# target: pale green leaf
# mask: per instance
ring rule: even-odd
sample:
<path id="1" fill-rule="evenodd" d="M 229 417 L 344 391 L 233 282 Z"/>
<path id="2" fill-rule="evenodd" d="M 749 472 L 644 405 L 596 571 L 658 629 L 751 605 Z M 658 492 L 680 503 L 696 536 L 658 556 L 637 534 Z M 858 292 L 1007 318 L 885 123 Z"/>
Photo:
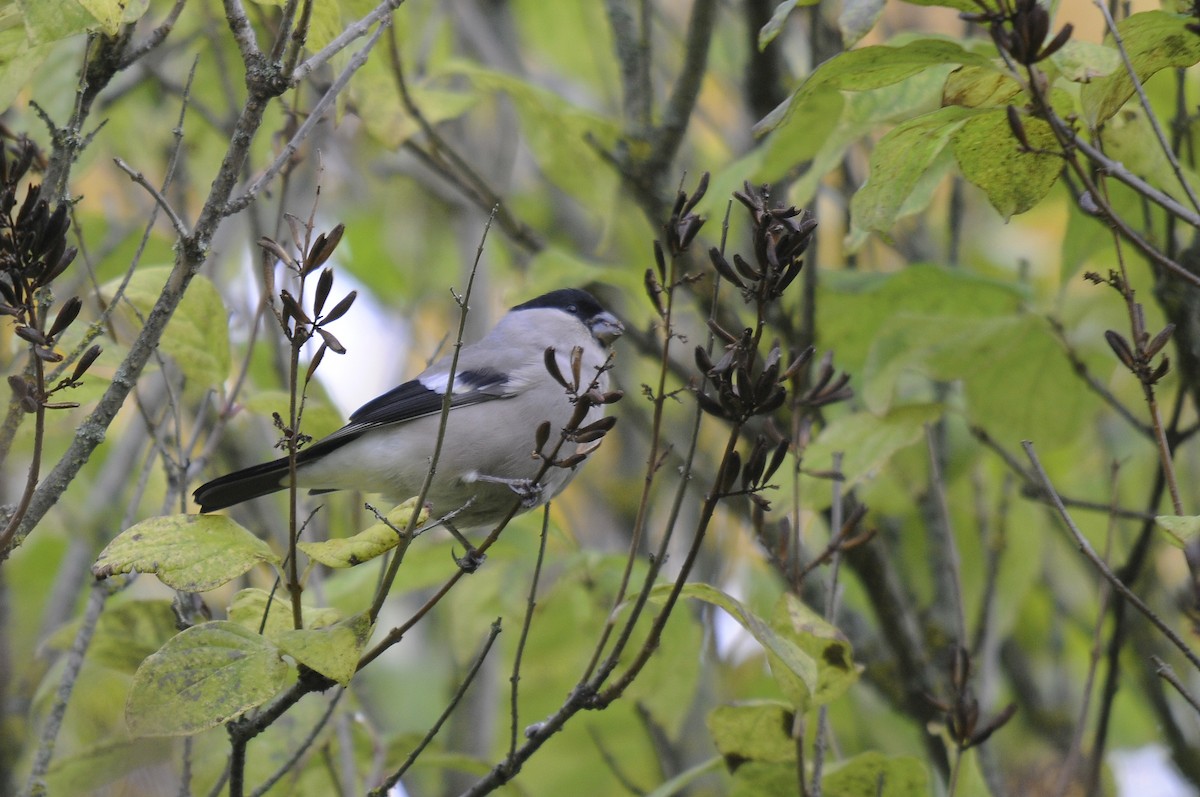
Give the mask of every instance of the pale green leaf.
<path id="1" fill-rule="evenodd" d="M 149 768 L 170 760 L 175 749 L 172 739 L 130 739 L 122 732 L 116 738 L 110 737 L 66 755 L 55 755 L 46 776 L 46 794 L 75 795 L 93 794 L 117 791 L 100 788 L 140 769 Z"/>
<path id="2" fill-rule="evenodd" d="M 759 29 L 757 41 L 759 51 L 763 50 L 778 36 L 791 13 L 798 6 L 805 6 L 814 5 L 820 0 L 783 0 L 775 8 L 770 19 Z"/>
<path id="3" fill-rule="evenodd" d="M 763 646 L 767 654 L 773 675 L 784 693 L 800 712 L 806 711 L 818 686 L 819 674 L 817 663 L 789 639 L 777 632 L 735 598 L 708 584 L 694 582 L 684 585 L 680 596 L 700 600 L 722 608 Z M 652 599 L 661 600 L 673 589 L 671 584 L 655 586 L 652 592 Z"/>
<path id="4" fill-rule="evenodd" d="M 712 710 L 706 718 L 706 724 L 714 744 L 722 756 L 748 760 L 781 763 L 794 762 L 796 758 L 796 744 L 790 732 L 796 715 L 791 706 L 776 701 L 754 701 L 734 705 L 720 706 Z"/>
<path id="5" fill-rule="evenodd" d="M 110 36 L 116 36 L 122 25 L 137 21 L 146 11 L 149 6 L 149 0 L 76 0 L 94 19 L 101 31 Z"/>
<path id="6" fill-rule="evenodd" d="M 875 751 L 869 751 L 832 765 L 822 780 L 822 793 L 828 797 L 863 797 L 867 795 L 883 797 L 926 797 L 929 792 L 928 775 L 925 765 L 918 759 L 911 757 L 889 757 Z"/>
<path id="7" fill-rule="evenodd" d="M 925 424 L 932 422 L 942 415 L 942 407 L 938 404 L 919 404 L 896 407 L 880 417 L 866 411 L 838 417 L 823 430 L 806 452 L 805 463 L 809 468 L 826 469 L 832 466 L 832 455 L 836 452 L 843 453 L 842 470 L 848 487 L 869 479 L 897 452 L 921 439 Z"/>
<path id="8" fill-rule="evenodd" d="M 884 87 L 939 65 L 970 64 L 995 69 L 995 65 L 987 57 L 967 50 L 961 44 L 945 39 L 921 38 L 898 47 L 878 45 L 843 52 L 819 66 L 801 87 L 800 91 L 810 90 L 819 85 L 828 85 L 842 90 L 859 91 Z"/>
<path id="9" fill-rule="evenodd" d="M 936 6 L 952 8 L 961 11 L 965 11 L 976 13 L 980 10 L 976 0 L 905 0 L 913 5 L 924 6 Z"/>
<path id="10" fill-rule="evenodd" d="M 87 653 L 88 661 L 118 671 L 132 674 L 146 657 L 153 653 L 178 632 L 178 619 L 169 600 L 129 600 L 117 603 L 111 602 L 101 615 Z M 52 650 L 67 650 L 74 643 L 81 621 L 76 620 L 60 628 L 45 642 Z"/>
<path id="11" fill-rule="evenodd" d="M 786 592 L 779 597 L 770 623 L 773 629 L 790 640 L 816 662 L 818 669 L 818 684 L 813 696 L 813 702 L 819 705 L 826 704 L 836 699 L 858 680 L 862 668 L 854 664 L 850 643 L 843 633 L 815 612 L 792 593 Z"/>
<path id="12" fill-rule="evenodd" d="M 1173 546 L 1184 549 L 1188 540 L 1200 535 L 1200 516 L 1159 515 L 1155 518 L 1157 526 L 1164 531 L 1167 538 Z"/>
<path id="13" fill-rule="evenodd" d="M 1050 59 L 1063 77 L 1073 82 L 1086 83 L 1111 74 L 1124 67 L 1118 51 L 1113 47 L 1071 38 L 1065 45 L 1052 55 Z"/>
<path id="14" fill-rule="evenodd" d="M 362 613 L 324 628 L 292 630 L 280 633 L 276 639 L 279 648 L 305 666 L 345 686 L 349 683 L 357 670 L 359 659 L 369 640 L 374 626 L 367 614 Z"/>
<path id="15" fill-rule="evenodd" d="M 1119 22 L 1117 28 L 1138 80 L 1143 83 L 1153 75 L 1163 69 L 1188 67 L 1200 61 L 1200 37 L 1185 27 L 1194 20 L 1190 17 L 1170 14 L 1155 10 L 1134 14 Z M 1082 86 L 1081 99 L 1088 127 L 1096 127 L 1115 114 L 1134 93 L 1134 85 L 1127 70 L 1123 65 L 1108 75 Z"/>
<path id="16" fill-rule="evenodd" d="M 278 594 L 273 595 L 265 590 L 254 588 L 248 588 L 237 592 L 227 610 L 228 620 L 256 633 L 260 632 L 273 642 L 277 642 L 279 634 L 294 630 L 290 601 Z M 302 603 L 302 613 L 305 627 L 311 629 L 326 627 L 338 622 L 341 616 L 335 609 L 316 607 Z"/>
<path id="17" fill-rule="evenodd" d="M 129 572 L 153 573 L 168 586 L 185 592 L 202 592 L 213 589 L 238 577 L 260 562 L 279 564 L 280 560 L 267 544 L 226 516 L 220 515 L 175 515 L 147 519 L 125 530 L 106 546 L 92 566 L 92 572 L 98 579 Z"/>
<path id="18" fill-rule="evenodd" d="M 21 15 L 31 45 L 42 45 L 84 32 L 97 25 L 97 19 L 77 0 L 17 0 Z"/>
<path id="19" fill-rule="evenodd" d="M 663 783 L 647 794 L 646 797 L 673 797 L 677 794 L 684 793 L 691 784 L 709 774 L 720 770 L 723 764 L 723 759 L 718 756 L 709 759 L 681 772 Z"/>
<path id="20" fill-rule="evenodd" d="M 386 516 L 388 523 L 378 522 L 350 537 L 313 542 L 299 542 L 298 547 L 311 558 L 329 567 L 340 568 L 351 567 L 371 560 L 393 549 L 400 543 L 402 536 L 396 529 L 404 530 L 412 517 L 416 498 L 408 500 L 389 511 Z M 418 515 L 415 528 L 419 528 L 429 519 L 429 509 L 426 505 Z"/>
<path id="21" fill-rule="evenodd" d="M 1058 141 L 1047 122 L 1027 115 L 1022 120 L 1027 143 L 1032 151 L 1026 151 L 1014 137 L 1005 109 L 992 109 L 969 120 L 953 135 L 954 152 L 964 177 L 984 191 L 993 206 L 1006 221 L 1013 215 L 1027 211 L 1043 199 L 1057 180 L 1062 168 L 1061 159 L 1040 150 L 1055 151 Z"/>
<path id="22" fill-rule="evenodd" d="M 958 105 L 970 108 L 984 108 L 1009 104 L 1022 90 L 1020 84 L 1009 75 L 989 67 L 983 67 L 976 65 L 967 65 L 954 70 L 947 78 L 943 88 L 942 99 L 943 105 Z"/>
<path id="23" fill-rule="evenodd" d="M 905 201 L 957 131 L 977 112 L 957 106 L 949 106 L 918 117 L 895 128 L 882 138 L 871 153 L 869 179 L 855 194 L 851 202 L 852 227 L 865 231 L 885 233 L 892 227 Z"/>
<path id="24" fill-rule="evenodd" d="M 838 26 L 842 33 L 844 47 L 850 47 L 861 40 L 868 33 L 872 30 L 884 8 L 884 0 L 843 0 L 838 18 Z"/>
<path id="25" fill-rule="evenodd" d="M 231 362 L 227 313 L 222 297 L 210 280 L 198 274 L 192 281 L 162 336 L 158 346 L 159 351 L 171 357 L 190 380 L 205 389 L 223 384 L 229 373 Z M 125 320 L 139 329 L 167 284 L 172 268 L 163 266 L 140 269 L 135 272 L 126 288 L 119 310 Z M 101 294 L 107 301 L 113 297 L 121 280 L 113 280 L 101 287 Z"/>
<path id="26" fill-rule="evenodd" d="M 135 674 L 126 706 L 126 722 L 135 736 L 164 736 L 191 735 L 223 723 L 270 699 L 284 684 L 289 667 L 280 659 L 278 650 L 266 639 L 230 622 L 216 621 L 189 628 L 170 640 L 157 652 L 147 658 Z"/>
<path id="27" fill-rule="evenodd" d="M 797 778 L 795 763 L 775 763 L 756 761 L 751 761 L 738 766 L 733 773 L 733 781 L 727 797 L 797 797 Z"/>

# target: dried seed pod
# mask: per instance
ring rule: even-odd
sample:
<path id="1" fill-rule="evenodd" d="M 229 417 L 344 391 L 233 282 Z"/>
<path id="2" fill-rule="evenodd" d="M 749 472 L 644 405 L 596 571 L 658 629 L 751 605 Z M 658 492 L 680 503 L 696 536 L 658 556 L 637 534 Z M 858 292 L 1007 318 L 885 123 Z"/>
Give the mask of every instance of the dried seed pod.
<path id="1" fill-rule="evenodd" d="M 327 234 L 321 233 L 314 242 L 305 259 L 305 273 L 308 273 L 323 265 L 333 253 L 340 242 L 345 229 L 345 225 L 339 223 Z"/>
<path id="2" fill-rule="evenodd" d="M 661 296 L 663 289 L 655 275 L 653 269 L 647 267 L 644 277 L 644 284 L 647 296 L 651 300 L 656 312 L 660 318 L 666 316 L 666 310 L 663 304 Z"/>
<path id="3" fill-rule="evenodd" d="M 311 382 L 316 371 L 322 361 L 327 350 L 330 346 L 324 341 L 318 348 L 316 353 L 311 360 L 307 368 L 304 380 L 305 384 Z"/>
<path id="4" fill-rule="evenodd" d="M 333 273 L 332 269 L 325 268 L 320 274 L 314 294 L 313 311 L 314 316 L 319 318 L 330 293 L 333 283 Z"/>
<path id="5" fill-rule="evenodd" d="M 747 459 L 742 476 L 742 483 L 743 489 L 748 489 L 752 486 L 758 485 L 761 479 L 766 465 L 767 447 L 766 439 L 760 435 L 756 440 Z"/>
<path id="6" fill-rule="evenodd" d="M 544 450 L 549 438 L 551 430 L 551 425 L 549 421 L 543 421 L 537 428 L 535 434 L 535 454 L 539 454 Z"/>
<path id="7" fill-rule="evenodd" d="M 709 249 L 710 260 L 720 276 L 733 284 L 740 289 L 744 289 L 745 285 L 717 247 L 714 247 Z"/>
<path id="8" fill-rule="evenodd" d="M 617 422 L 616 416 L 606 416 L 578 430 L 581 433 L 591 433 L 599 430 L 603 434 L 611 430 Z"/>
<path id="9" fill-rule="evenodd" d="M 709 318 L 707 324 L 710 331 L 719 338 L 723 340 L 728 344 L 733 344 L 738 342 L 738 338 L 730 332 L 726 330 L 713 319 Z"/>
<path id="10" fill-rule="evenodd" d="M 295 269 L 296 263 L 293 257 L 277 242 L 273 239 L 263 235 L 257 242 L 260 247 L 275 257 L 275 259 L 290 268 Z"/>
<path id="11" fill-rule="evenodd" d="M 705 412 L 719 418 L 727 419 L 726 411 L 723 405 L 718 401 L 707 394 L 702 392 L 697 392 L 696 395 L 700 408 Z"/>
<path id="12" fill-rule="evenodd" d="M 1026 134 L 1023 122 L 1017 109 L 1012 105 L 1008 105 L 1006 109 L 1008 124 L 1013 135 L 1020 145 L 1023 151 L 1028 151 L 1032 150 Z"/>
<path id="13" fill-rule="evenodd" d="M 1105 337 L 1111 348 L 1118 358 L 1125 366 L 1131 370 L 1136 370 L 1136 361 L 1132 349 L 1126 339 L 1114 330 L 1108 330 L 1104 333 Z"/>
<path id="14" fill-rule="evenodd" d="M 710 173 L 706 171 L 701 175 L 696 188 L 682 207 L 682 214 L 689 214 L 704 196 L 706 193 L 709 185 Z"/>
<path id="15" fill-rule="evenodd" d="M 95 361 L 102 352 L 102 348 L 98 345 L 94 345 L 87 349 L 76 364 L 71 378 L 71 382 L 77 382 L 85 373 Z"/>
<path id="16" fill-rule="evenodd" d="M 44 346 L 48 345 L 48 340 L 42 332 L 33 327 L 23 324 L 16 327 L 15 334 L 22 339 L 30 343 L 40 346 Z"/>
<path id="17" fill-rule="evenodd" d="M 77 296 L 73 296 L 64 303 L 57 313 L 48 333 L 50 338 L 55 338 L 71 324 L 77 317 L 82 307 L 82 300 Z"/>
<path id="18" fill-rule="evenodd" d="M 695 349 L 695 360 L 698 370 L 703 374 L 708 375 L 712 372 L 714 365 L 705 347 L 698 345 Z"/>
<path id="19" fill-rule="evenodd" d="M 329 324 L 346 314 L 356 299 L 357 291 L 351 291 L 338 302 L 322 320 L 322 324 Z"/>
<path id="20" fill-rule="evenodd" d="M 346 349 L 334 335 L 327 330 L 318 326 L 315 330 L 322 338 L 324 342 L 323 345 L 327 346 L 337 354 L 345 354 Z"/>
<path id="21" fill-rule="evenodd" d="M 733 488 L 741 468 L 741 460 L 740 456 L 736 450 L 730 452 L 723 466 L 719 481 L 719 491 L 722 493 L 728 493 Z"/>
<path id="22" fill-rule="evenodd" d="M 763 272 L 757 269 L 738 254 L 735 253 L 733 257 L 734 264 L 740 274 L 751 281 L 757 281 L 762 278 Z"/>
<path id="23" fill-rule="evenodd" d="M 546 349 L 544 353 L 544 364 L 551 377 L 567 390 L 572 390 L 573 388 L 567 381 L 563 375 L 559 366 L 556 355 L 556 349 L 552 346 Z"/>
<path id="24" fill-rule="evenodd" d="M 592 408 L 586 401 L 576 401 L 572 416 L 568 423 L 566 428 L 572 430 L 577 429 L 579 425 L 583 422 L 589 412 Z"/>
<path id="25" fill-rule="evenodd" d="M 660 241 L 655 240 L 653 244 L 653 248 L 655 260 L 658 272 L 658 276 L 661 283 L 666 283 L 667 279 L 667 267 L 664 252 Z"/>
<path id="26" fill-rule="evenodd" d="M 785 438 L 779 441 L 776 445 L 769 462 L 764 472 L 764 480 L 769 481 L 777 471 L 783 462 L 790 449 L 791 444 L 789 440 Z"/>
<path id="27" fill-rule="evenodd" d="M 1165 346 L 1170 339 L 1175 329 L 1174 323 L 1169 323 L 1145 346 L 1145 353 L 1147 358 L 1151 358 L 1157 355 Z"/>

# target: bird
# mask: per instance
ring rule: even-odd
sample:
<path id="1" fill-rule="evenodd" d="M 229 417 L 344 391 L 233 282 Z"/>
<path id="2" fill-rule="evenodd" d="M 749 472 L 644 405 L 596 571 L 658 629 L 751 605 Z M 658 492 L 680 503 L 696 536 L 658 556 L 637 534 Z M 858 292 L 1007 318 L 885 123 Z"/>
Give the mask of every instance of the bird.
<path id="1" fill-rule="evenodd" d="M 416 376 L 361 406 L 341 429 L 297 452 L 296 485 L 315 493 L 348 490 L 382 494 L 398 504 L 419 494 L 432 461 L 446 392 L 452 393 L 444 439 L 425 503 L 465 545 L 456 529 L 498 526 L 519 502 L 521 512 L 543 504 L 560 493 L 573 478 L 578 468 L 552 467 L 533 484 L 544 463 L 532 455 L 538 427 L 549 421 L 553 433 L 569 425 L 576 409 L 570 385 L 573 357 L 579 357 L 577 393 L 607 392 L 610 344 L 625 331 L 621 322 L 585 290 L 564 287 L 513 306 L 481 340 L 461 347 L 451 387 L 452 354 L 442 357 Z M 192 493 L 203 514 L 219 510 L 289 487 L 289 465 L 286 457 L 230 473 L 203 484 Z M 599 420 L 606 409 L 603 403 L 590 406 L 580 428 Z M 557 364 L 557 376 L 551 373 L 550 358 Z"/>

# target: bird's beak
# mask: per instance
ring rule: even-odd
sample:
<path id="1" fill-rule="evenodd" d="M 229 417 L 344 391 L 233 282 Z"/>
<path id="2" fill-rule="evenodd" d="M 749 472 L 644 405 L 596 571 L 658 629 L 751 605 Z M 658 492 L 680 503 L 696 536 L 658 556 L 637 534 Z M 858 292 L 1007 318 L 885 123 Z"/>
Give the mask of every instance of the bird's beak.
<path id="1" fill-rule="evenodd" d="M 624 332 L 624 327 L 618 319 L 610 313 L 604 312 L 597 315 L 591 320 L 589 327 L 594 337 L 604 345 L 607 346 Z"/>

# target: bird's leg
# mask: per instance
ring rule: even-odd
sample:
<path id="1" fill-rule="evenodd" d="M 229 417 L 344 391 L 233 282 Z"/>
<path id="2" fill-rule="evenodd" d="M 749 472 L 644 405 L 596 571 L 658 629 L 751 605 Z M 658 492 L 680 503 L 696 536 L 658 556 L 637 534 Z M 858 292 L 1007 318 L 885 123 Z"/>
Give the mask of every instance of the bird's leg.
<path id="1" fill-rule="evenodd" d="M 505 485 L 520 497 L 522 509 L 530 509 L 537 506 L 541 503 L 544 490 L 543 485 L 530 479 L 514 479 L 484 475 L 476 475 L 475 481 Z"/>
<path id="2" fill-rule="evenodd" d="M 443 520 L 442 525 L 448 531 L 465 547 L 465 554 L 461 557 L 452 551 L 452 557 L 457 565 L 468 574 L 476 571 L 486 559 L 486 555 L 479 552 L 465 536 L 448 520 Z"/>

